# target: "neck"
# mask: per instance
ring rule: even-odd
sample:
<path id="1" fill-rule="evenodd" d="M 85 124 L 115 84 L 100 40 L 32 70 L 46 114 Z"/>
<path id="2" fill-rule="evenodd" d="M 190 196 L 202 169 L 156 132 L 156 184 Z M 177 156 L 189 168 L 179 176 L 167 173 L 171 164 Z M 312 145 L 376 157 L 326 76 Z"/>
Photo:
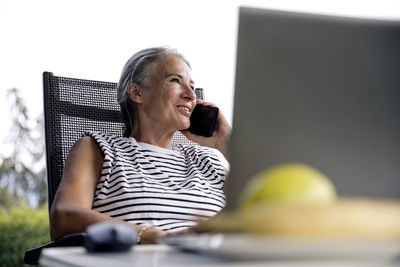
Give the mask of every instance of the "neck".
<path id="1" fill-rule="evenodd" d="M 145 125 L 140 125 L 140 123 L 136 123 L 132 131 L 131 136 L 135 138 L 136 141 L 141 142 L 169 149 L 172 149 L 172 145 L 171 143 L 174 132 L 173 131 L 172 133 L 170 129 L 163 129 L 155 127 L 155 125 L 143 126 Z"/>

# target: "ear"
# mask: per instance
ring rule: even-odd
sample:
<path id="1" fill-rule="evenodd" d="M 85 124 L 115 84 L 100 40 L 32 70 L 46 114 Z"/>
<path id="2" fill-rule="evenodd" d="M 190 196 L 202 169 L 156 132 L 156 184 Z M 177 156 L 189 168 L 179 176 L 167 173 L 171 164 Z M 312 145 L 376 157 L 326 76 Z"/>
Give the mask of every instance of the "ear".
<path id="1" fill-rule="evenodd" d="M 133 102 L 140 103 L 142 103 L 142 99 L 141 95 L 142 87 L 136 84 L 136 83 L 132 83 L 128 85 L 128 94 L 130 98 Z"/>

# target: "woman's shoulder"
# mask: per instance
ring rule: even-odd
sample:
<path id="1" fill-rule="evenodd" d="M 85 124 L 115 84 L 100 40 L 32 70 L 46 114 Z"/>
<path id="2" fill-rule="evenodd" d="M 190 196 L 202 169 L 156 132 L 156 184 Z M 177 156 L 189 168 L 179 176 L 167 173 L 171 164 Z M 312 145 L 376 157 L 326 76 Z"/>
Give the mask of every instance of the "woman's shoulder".
<path id="1" fill-rule="evenodd" d="M 87 136 L 93 138 L 100 146 L 104 145 L 108 147 L 113 147 L 122 145 L 127 144 L 132 144 L 132 141 L 134 146 L 135 141 L 131 138 L 120 136 L 113 134 L 97 131 L 88 131 L 83 134 L 83 137 Z"/>
<path id="2" fill-rule="evenodd" d="M 83 136 L 88 136 L 96 138 L 109 139 L 122 139 L 123 137 L 117 135 L 104 132 L 98 131 L 87 131 L 85 132 L 84 132 Z"/>
<path id="3" fill-rule="evenodd" d="M 187 145 L 179 144 L 178 147 L 179 147 L 181 151 L 183 151 L 187 153 L 201 154 L 206 153 L 215 154 L 217 150 L 216 149 L 205 146 L 197 145 Z"/>
<path id="4" fill-rule="evenodd" d="M 98 141 L 98 140 L 105 141 L 109 143 L 114 142 L 128 142 L 130 141 L 129 138 L 117 135 L 104 132 L 96 131 L 87 131 L 85 132 L 84 132 L 83 136 L 88 136 Z"/>
<path id="5" fill-rule="evenodd" d="M 219 162 L 225 169 L 229 170 L 230 166 L 229 162 L 227 160 L 219 150 L 205 146 L 197 145 L 179 145 L 180 148 L 183 153 L 187 156 L 194 158 L 198 158 L 205 159 L 205 157 L 209 158 L 210 159 L 214 162 Z"/>

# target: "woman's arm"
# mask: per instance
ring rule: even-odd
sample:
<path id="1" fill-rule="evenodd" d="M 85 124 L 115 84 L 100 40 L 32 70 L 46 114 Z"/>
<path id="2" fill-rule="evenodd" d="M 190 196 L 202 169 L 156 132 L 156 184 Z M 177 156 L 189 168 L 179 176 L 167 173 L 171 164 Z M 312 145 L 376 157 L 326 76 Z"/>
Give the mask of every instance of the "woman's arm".
<path id="1" fill-rule="evenodd" d="M 50 213 L 50 231 L 51 239 L 54 240 L 69 234 L 85 232 L 87 227 L 92 224 L 103 221 L 112 221 L 126 224 L 135 228 L 138 232 L 143 226 L 134 225 L 111 217 L 91 209 L 96 186 L 100 177 L 104 158 L 103 154 L 95 140 L 90 137 L 83 137 L 74 144 L 66 161 L 63 177 L 56 194 Z M 142 243 L 154 243 L 156 238 L 165 235 L 165 232 L 152 228 L 142 233 Z"/>

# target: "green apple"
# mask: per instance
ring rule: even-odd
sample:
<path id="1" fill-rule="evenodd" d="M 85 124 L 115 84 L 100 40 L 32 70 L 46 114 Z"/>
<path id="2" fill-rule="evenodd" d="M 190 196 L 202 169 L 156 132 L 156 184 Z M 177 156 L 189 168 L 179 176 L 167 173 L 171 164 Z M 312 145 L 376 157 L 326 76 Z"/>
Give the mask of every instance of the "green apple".
<path id="1" fill-rule="evenodd" d="M 303 164 L 292 163 L 279 165 L 265 170 L 259 173 L 252 178 L 247 185 L 242 196 L 241 207 L 244 208 L 251 207 L 258 204 L 274 203 L 275 204 L 325 204 L 334 202 L 336 198 L 336 191 L 334 185 L 327 177 L 317 170 L 307 165 Z"/>

